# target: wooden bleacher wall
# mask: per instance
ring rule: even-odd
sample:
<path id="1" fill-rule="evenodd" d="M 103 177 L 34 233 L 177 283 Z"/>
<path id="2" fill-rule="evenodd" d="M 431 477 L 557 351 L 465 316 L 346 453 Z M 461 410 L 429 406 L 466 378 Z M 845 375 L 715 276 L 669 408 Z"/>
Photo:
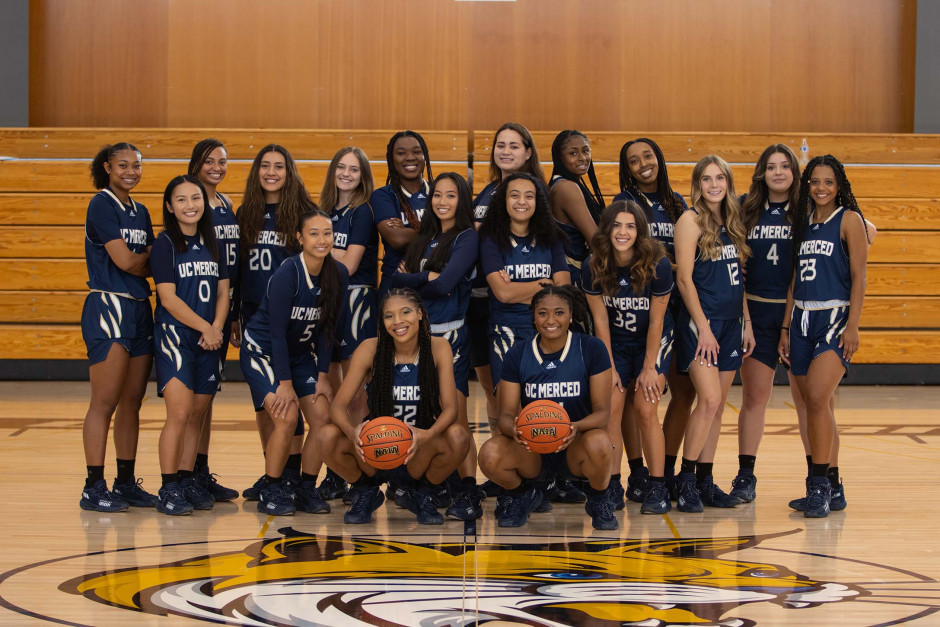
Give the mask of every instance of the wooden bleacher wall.
<path id="1" fill-rule="evenodd" d="M 143 177 L 133 197 L 147 206 L 159 234 L 162 190 L 169 178 L 184 172 L 191 148 L 200 139 L 211 135 L 225 141 L 230 159 L 227 177 L 221 188 L 238 205 L 251 158 L 267 142 L 289 147 L 311 194 L 318 198 L 330 157 L 342 146 L 357 145 L 369 154 L 377 187 L 386 180 L 385 146 L 392 131 L 100 129 L 0 129 L 0 366 L 0 378 L 79 378 L 88 371 L 78 322 L 87 287 L 83 248 L 83 224 L 88 201 L 94 192 L 88 176 L 89 159 L 103 143 L 129 140 L 143 150 Z M 589 132 L 599 183 L 608 202 L 617 191 L 618 152 L 625 140 L 643 135 L 655 138 L 666 156 L 674 189 L 688 196 L 693 163 L 706 154 L 717 153 L 733 164 L 737 193 L 746 192 L 755 160 L 767 145 L 781 141 L 798 149 L 802 136 L 808 138 L 811 154 L 833 153 L 844 162 L 863 212 L 880 230 L 869 257 L 867 294 L 862 321 L 862 344 L 854 364 L 900 366 L 912 381 L 935 378 L 940 356 L 940 239 L 940 135 L 881 135 Z M 476 192 L 487 182 L 492 131 L 425 131 L 435 174 L 450 169 L 464 174 L 472 167 Z M 533 134 L 547 173 L 551 171 L 550 146 L 555 133 L 539 132 Z M 231 350 L 228 359 L 237 359 L 237 351 Z"/>

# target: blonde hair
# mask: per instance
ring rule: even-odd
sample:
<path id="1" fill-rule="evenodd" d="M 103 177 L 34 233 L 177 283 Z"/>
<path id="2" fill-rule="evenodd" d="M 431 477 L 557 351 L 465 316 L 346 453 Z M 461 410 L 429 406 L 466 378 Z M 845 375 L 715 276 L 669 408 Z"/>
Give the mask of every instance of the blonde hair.
<path id="1" fill-rule="evenodd" d="M 747 231 L 743 220 L 742 209 L 734 187 L 733 177 L 730 167 L 722 158 L 716 155 L 708 155 L 700 160 L 693 169 L 691 193 L 692 205 L 697 214 L 695 219 L 701 231 L 701 235 L 698 241 L 699 259 L 717 260 L 721 257 L 720 225 L 704 201 L 701 186 L 701 179 L 706 168 L 713 164 L 719 168 L 727 181 L 727 192 L 721 203 L 719 211 L 726 230 L 732 241 L 736 246 L 742 263 L 752 255 L 746 240 Z"/>

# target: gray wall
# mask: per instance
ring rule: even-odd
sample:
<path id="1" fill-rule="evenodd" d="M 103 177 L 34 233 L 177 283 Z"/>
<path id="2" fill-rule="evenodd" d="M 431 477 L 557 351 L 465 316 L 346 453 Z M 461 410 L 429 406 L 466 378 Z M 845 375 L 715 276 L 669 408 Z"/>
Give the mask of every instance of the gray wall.
<path id="1" fill-rule="evenodd" d="M 917 23 L 914 130 L 915 133 L 940 133 L 940 39 L 937 35 L 940 30 L 940 3 L 935 0 L 917 0 Z"/>
<path id="2" fill-rule="evenodd" d="M 0 0 L 0 87 L 0 126 L 29 126 L 29 88 L 28 84 L 29 72 L 28 60 L 29 40 L 29 0 Z"/>

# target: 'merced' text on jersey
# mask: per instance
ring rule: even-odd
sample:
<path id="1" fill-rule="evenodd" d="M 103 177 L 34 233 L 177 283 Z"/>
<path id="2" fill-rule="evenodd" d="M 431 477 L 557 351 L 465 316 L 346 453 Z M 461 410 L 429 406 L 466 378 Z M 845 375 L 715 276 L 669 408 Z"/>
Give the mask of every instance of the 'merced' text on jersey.
<path id="1" fill-rule="evenodd" d="M 507 266 L 506 269 L 510 279 L 516 280 L 529 279 L 550 278 L 552 275 L 552 268 L 550 264 L 541 264 L 530 263 L 526 264 L 516 264 Z"/>
<path id="2" fill-rule="evenodd" d="M 576 398 L 581 396 L 581 381 L 562 381 L 560 382 L 532 383 L 525 383 L 524 394 L 527 398 L 543 399 L 546 398 Z"/>
<path id="3" fill-rule="evenodd" d="M 179 264 L 178 269 L 178 273 L 181 278 L 199 276 L 219 276 L 219 266 L 217 262 L 211 261 L 192 261 Z"/>
<path id="4" fill-rule="evenodd" d="M 148 234 L 145 230 L 137 229 L 126 229 L 122 228 L 121 233 L 122 237 L 127 244 L 134 245 L 147 245 Z"/>
<path id="5" fill-rule="evenodd" d="M 799 256 L 809 255 L 815 255 L 832 256 L 834 251 L 834 243 L 826 240 L 809 240 L 803 242 L 800 247 Z"/>
<path id="6" fill-rule="evenodd" d="M 791 235 L 791 227 L 788 225 L 755 225 L 748 234 L 748 239 L 772 239 L 774 240 L 789 239 Z"/>

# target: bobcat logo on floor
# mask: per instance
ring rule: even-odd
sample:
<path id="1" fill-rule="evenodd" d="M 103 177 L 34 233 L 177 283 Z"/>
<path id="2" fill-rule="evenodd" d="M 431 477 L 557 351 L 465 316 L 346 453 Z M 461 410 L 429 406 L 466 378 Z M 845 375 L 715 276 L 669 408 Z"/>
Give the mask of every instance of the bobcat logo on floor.
<path id="1" fill-rule="evenodd" d="M 726 538 L 557 542 L 548 544 L 454 543 L 417 544 L 381 539 L 307 535 L 284 528 L 284 537 L 261 540 L 242 551 L 205 556 L 173 563 L 92 574 L 61 583 L 60 590 L 115 607 L 161 615 L 172 615 L 225 624 L 248 625 L 484 625 L 498 620 L 533 626 L 589 625 L 754 625 L 754 621 L 728 616 L 739 606 L 754 603 L 771 603 L 797 609 L 860 598 L 870 593 L 858 587 L 809 579 L 780 565 L 729 560 L 722 555 L 757 546 L 761 541 L 791 533 Z"/>

